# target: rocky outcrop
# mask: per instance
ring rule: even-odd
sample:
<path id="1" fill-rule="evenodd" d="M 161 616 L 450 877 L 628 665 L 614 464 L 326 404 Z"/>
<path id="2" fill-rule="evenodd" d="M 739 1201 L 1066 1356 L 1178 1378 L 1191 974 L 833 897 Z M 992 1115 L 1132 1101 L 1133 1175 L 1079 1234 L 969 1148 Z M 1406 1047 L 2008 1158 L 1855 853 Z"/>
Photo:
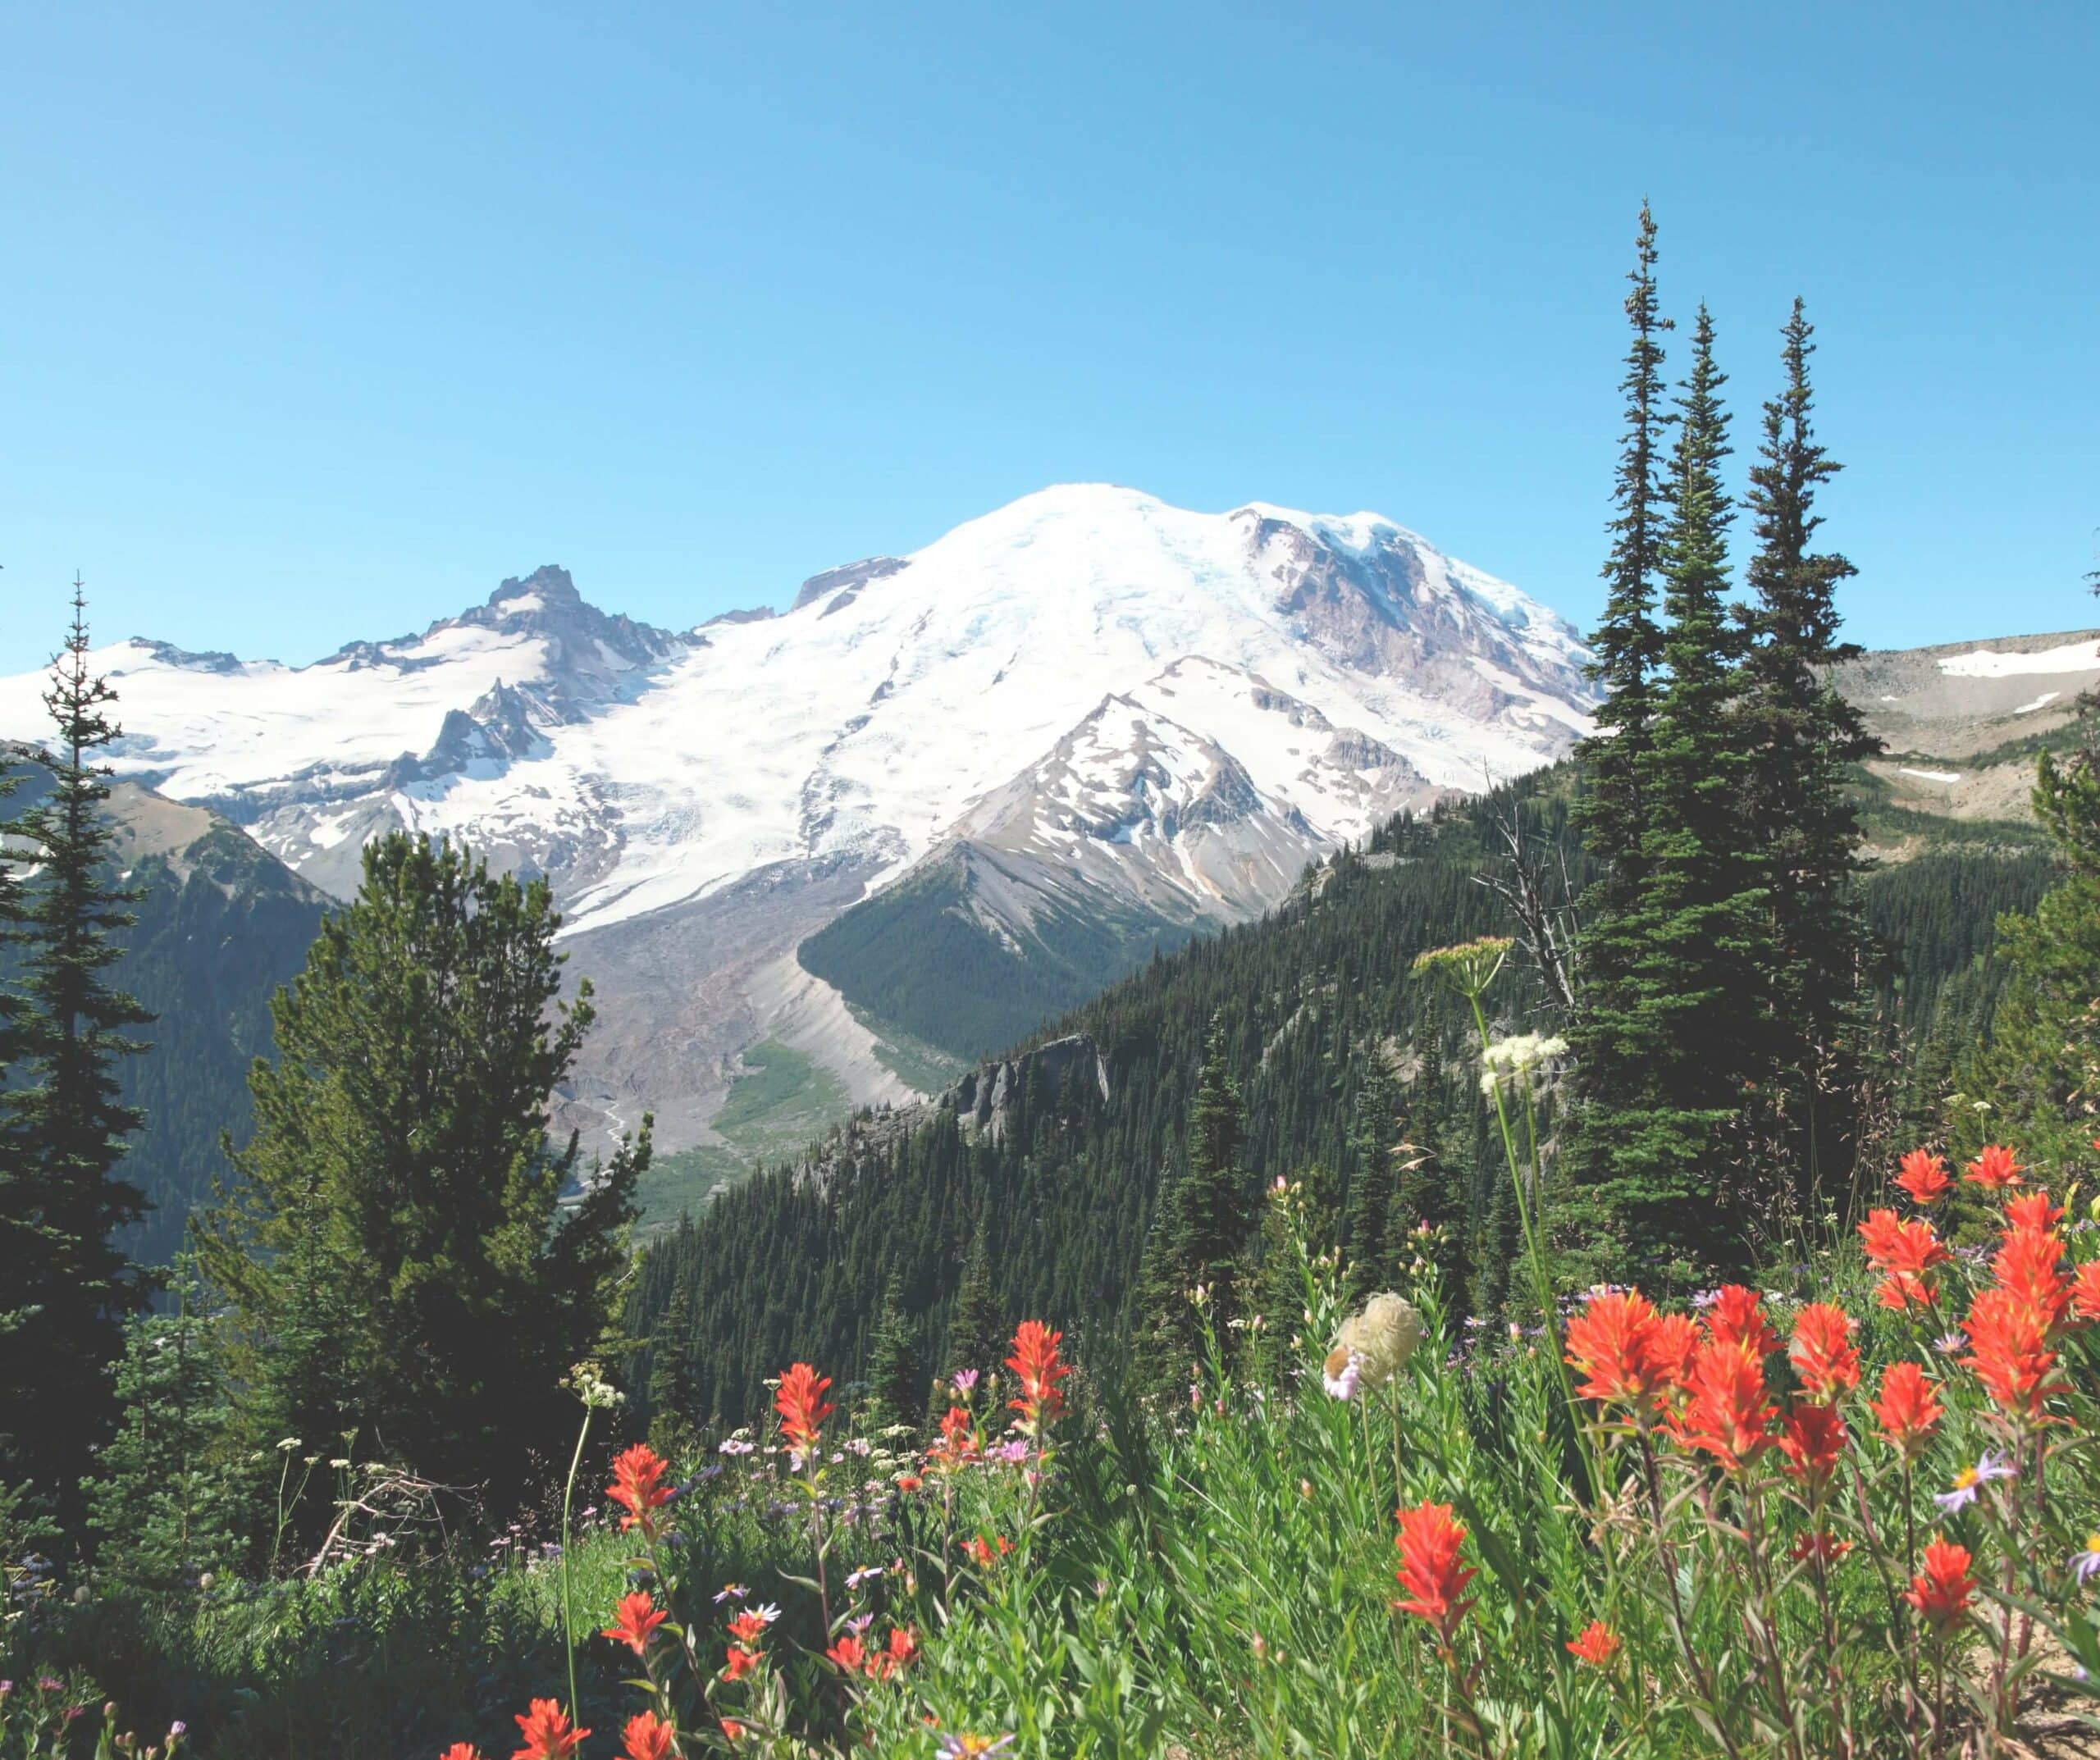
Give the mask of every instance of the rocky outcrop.
<path id="1" fill-rule="evenodd" d="M 897 573 L 909 565 L 904 559 L 891 557 L 873 557 L 826 571 L 807 579 L 798 591 L 790 610 L 799 610 L 821 600 L 829 599 L 819 615 L 828 617 L 847 608 L 866 585 Z"/>
<path id="2" fill-rule="evenodd" d="M 1093 1041 L 1087 1035 L 1070 1035 L 1004 1059 L 983 1063 L 942 1094 L 934 1104 L 953 1113 L 965 1136 L 1001 1142 L 1017 1101 L 1031 1083 L 1039 1083 L 1046 1092 L 1055 1093 L 1074 1078 L 1091 1083 L 1104 1101 L 1110 1092 L 1107 1065 Z"/>

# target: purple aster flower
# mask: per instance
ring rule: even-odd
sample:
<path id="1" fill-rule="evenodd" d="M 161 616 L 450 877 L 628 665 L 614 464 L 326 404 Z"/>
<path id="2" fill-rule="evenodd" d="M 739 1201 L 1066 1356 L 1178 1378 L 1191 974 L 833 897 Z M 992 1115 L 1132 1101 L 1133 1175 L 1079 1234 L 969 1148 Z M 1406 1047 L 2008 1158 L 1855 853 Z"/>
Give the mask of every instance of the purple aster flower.
<path id="1" fill-rule="evenodd" d="M 1982 1484 L 2016 1477 L 2016 1469 L 1998 1452 L 1987 1452 L 1974 1466 L 1964 1467 L 1956 1475 L 1952 1490 L 1934 1495 L 1934 1500 L 1942 1510 L 1952 1515 L 1974 1502 Z"/>

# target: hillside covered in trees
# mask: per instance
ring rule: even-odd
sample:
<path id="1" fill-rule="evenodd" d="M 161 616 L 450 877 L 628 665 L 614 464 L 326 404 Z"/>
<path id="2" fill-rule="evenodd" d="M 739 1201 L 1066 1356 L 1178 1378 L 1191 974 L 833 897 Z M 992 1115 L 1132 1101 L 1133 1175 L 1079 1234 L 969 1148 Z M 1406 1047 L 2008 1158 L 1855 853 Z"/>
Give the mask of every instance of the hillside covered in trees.
<path id="1" fill-rule="evenodd" d="M 1186 1127 L 1210 1033 L 1217 1031 L 1245 1119 L 1238 1173 L 1249 1195 L 1278 1176 L 1324 1169 L 1342 1215 L 1363 1215 L 1365 1174 L 1405 1142 L 1408 1215 L 1431 1208 L 1448 1218 L 1463 1302 L 1490 1312 L 1503 1300 L 1516 1233 L 1478 1086 L 1472 1026 L 1449 995 L 1411 975 L 1419 953 L 1500 929 L 1508 909 L 1485 882 L 1507 869 L 1504 826 L 1520 820 L 1542 869 L 1580 890 L 1596 875 L 1568 821 L 1573 773 L 1564 765 L 1480 799 L 1392 821 L 1369 841 L 1312 871 L 1292 899 L 1260 922 L 1185 946 L 1043 1028 L 1029 1046 L 1081 1034 L 1098 1050 L 1107 1093 L 1090 1077 L 1022 1083 L 998 1132 L 970 1130 L 949 1105 L 861 1115 L 798 1165 L 774 1170 L 728 1191 L 646 1253 L 630 1302 L 627 1329 L 643 1340 L 630 1383 L 678 1388 L 680 1409 L 734 1423 L 750 1415 L 786 1349 L 815 1351 L 850 1377 L 860 1372 L 892 1288 L 920 1361 L 935 1366 L 964 1347 L 951 1334 L 973 1269 L 989 1289 L 992 1325 L 1025 1312 L 1050 1315 L 1094 1349 L 1117 1344 L 1159 1193 L 1187 1170 Z M 1936 850 L 1865 877 L 1865 910 L 1878 947 L 1873 987 L 1875 1029 L 1900 1056 L 1884 1102 L 1890 1121 L 1924 1113 L 1956 1053 L 1987 1024 L 2000 978 L 1988 955 L 1998 912 L 2032 910 L 2050 873 L 2041 855 L 1974 844 Z M 1494 997 L 1499 1031 L 1532 1020 L 1545 1001 L 1532 973 L 1510 973 Z"/>

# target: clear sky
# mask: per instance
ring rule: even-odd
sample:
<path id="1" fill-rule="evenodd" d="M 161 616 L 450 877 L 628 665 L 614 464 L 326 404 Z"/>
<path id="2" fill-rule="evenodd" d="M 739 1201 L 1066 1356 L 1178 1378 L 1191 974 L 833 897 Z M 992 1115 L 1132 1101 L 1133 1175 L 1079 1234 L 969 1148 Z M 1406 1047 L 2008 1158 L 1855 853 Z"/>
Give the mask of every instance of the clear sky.
<path id="1" fill-rule="evenodd" d="M 1328 512 L 1376 508 L 1589 623 L 1614 442 L 1623 283 L 1640 197 L 1656 203 L 1668 306 L 1713 304 L 1746 453 L 1788 300 L 1801 291 L 1819 328 L 1824 435 L 1851 468 L 1828 499 L 1833 538 L 1859 563 L 1851 627 L 1874 645 L 2075 627 L 2100 620 L 2080 588 L 2100 525 L 2100 11 L 2095 5 L 137 5 L 71 0 L 0 16 L 0 670 L 43 659 L 75 568 L 88 577 L 98 639 L 135 633 L 291 661 L 422 626 L 545 561 L 567 563 L 590 599 L 669 626 L 789 595 L 804 576 L 865 554 L 902 551 L 1048 481 L 1105 478 L 1214 511 L 1256 498 Z"/>

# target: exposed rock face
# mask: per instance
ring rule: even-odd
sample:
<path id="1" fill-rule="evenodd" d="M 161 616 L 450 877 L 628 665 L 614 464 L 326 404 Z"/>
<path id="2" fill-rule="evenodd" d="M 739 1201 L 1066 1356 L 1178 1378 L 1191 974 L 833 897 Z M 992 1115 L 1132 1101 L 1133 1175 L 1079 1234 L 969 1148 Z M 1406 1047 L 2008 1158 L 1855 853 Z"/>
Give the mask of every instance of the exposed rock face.
<path id="1" fill-rule="evenodd" d="M 1011 1057 L 979 1065 L 938 1097 L 937 1106 L 952 1111 L 966 1136 L 984 1136 L 994 1143 L 1002 1141 L 1017 1101 L 1032 1083 L 1040 1083 L 1047 1092 L 1056 1093 L 1074 1078 L 1089 1083 L 1103 1100 L 1110 1096 L 1107 1065 L 1090 1037 L 1082 1034 L 1062 1037 Z"/>
<path id="2" fill-rule="evenodd" d="M 829 616 L 847 609 L 865 586 L 900 572 L 909 565 L 905 560 L 888 556 L 866 559 L 822 572 L 803 581 L 790 609 L 796 611 L 824 600 L 819 616 Z"/>

